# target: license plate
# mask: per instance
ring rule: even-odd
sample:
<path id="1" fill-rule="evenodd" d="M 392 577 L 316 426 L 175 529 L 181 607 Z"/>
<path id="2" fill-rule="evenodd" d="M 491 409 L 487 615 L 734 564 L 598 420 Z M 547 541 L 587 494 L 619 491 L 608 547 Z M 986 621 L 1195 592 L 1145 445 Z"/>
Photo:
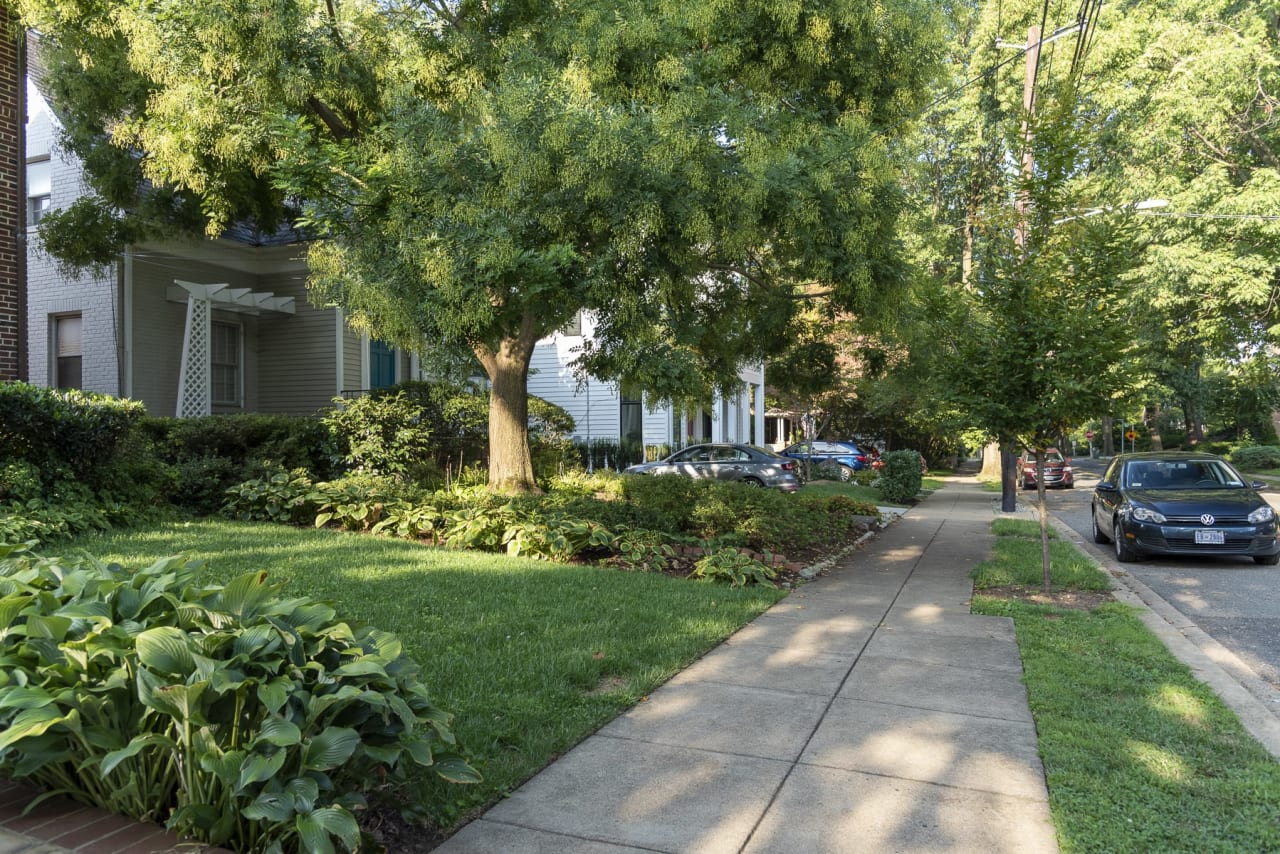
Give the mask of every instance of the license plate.
<path id="1" fill-rule="evenodd" d="M 1194 532 L 1195 544 L 1223 545 L 1225 542 L 1224 534 L 1222 531 L 1208 530 L 1198 530 Z"/>

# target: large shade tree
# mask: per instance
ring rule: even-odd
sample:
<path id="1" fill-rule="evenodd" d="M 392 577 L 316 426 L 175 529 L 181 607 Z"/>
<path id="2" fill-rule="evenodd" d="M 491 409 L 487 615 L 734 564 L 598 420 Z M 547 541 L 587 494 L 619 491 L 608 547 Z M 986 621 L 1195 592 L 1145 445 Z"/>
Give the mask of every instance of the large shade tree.
<path id="1" fill-rule="evenodd" d="M 641 385 L 657 397 L 696 398 L 734 382 L 737 366 L 777 349 L 794 312 L 796 288 L 819 283 L 842 310 L 871 315 L 877 297 L 903 281 L 893 225 L 900 205 L 897 134 L 920 104 L 940 44 L 930 4 L 919 0 L 762 0 L 706 3 L 592 0 L 572 4 L 459 0 L 17 0 L 22 13 L 50 44 L 50 78 L 63 104 L 70 137 L 96 176 L 103 204 L 78 219 L 78 233 L 97 222 L 96 255 L 163 224 L 200 222 L 210 235 L 246 215 L 268 227 L 291 220 L 316 238 L 309 251 L 312 288 L 378 337 L 410 348 L 439 344 L 473 351 L 491 380 L 491 486 L 521 490 L 533 484 L 526 430 L 526 380 L 534 344 L 584 310 L 597 313 L 599 331 L 580 359 L 583 370 Z M 49 245 L 85 246 L 81 236 Z"/>

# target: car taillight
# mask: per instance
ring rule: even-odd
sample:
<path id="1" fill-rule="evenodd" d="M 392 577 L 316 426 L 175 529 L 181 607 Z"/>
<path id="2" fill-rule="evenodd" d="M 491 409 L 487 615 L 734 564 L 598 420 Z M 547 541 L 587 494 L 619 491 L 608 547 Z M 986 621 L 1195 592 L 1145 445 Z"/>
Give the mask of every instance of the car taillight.
<path id="1" fill-rule="evenodd" d="M 867 456 L 864 454 L 855 455 L 855 460 L 861 463 L 865 464 L 867 460 Z"/>
<path id="2" fill-rule="evenodd" d="M 791 471 L 795 469 L 795 462 L 785 462 L 780 465 L 780 468 L 785 471 Z"/>

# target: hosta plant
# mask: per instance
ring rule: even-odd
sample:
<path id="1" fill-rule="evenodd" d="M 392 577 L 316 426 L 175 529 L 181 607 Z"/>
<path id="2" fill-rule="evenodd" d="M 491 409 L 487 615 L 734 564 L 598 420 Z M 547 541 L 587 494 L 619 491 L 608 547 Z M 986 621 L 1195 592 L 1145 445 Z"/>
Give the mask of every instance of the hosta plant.
<path id="1" fill-rule="evenodd" d="M 695 564 L 690 576 L 701 579 L 727 583 L 732 587 L 739 587 L 751 584 L 770 584 L 776 576 L 775 569 L 744 553 L 735 548 L 719 548 L 701 557 Z"/>
<path id="2" fill-rule="evenodd" d="M 397 785 L 411 765 L 427 766 L 446 779 L 467 783 L 478 778 L 456 748 L 448 714 L 434 706 L 395 635 L 342 623 L 328 605 L 301 598 L 284 599 L 262 573 L 249 573 L 224 586 L 201 586 L 197 564 L 172 557 L 135 572 L 84 559 L 37 558 L 24 547 L 0 547 L 0 776 L 27 779 L 51 793 L 64 793 L 143 820 L 159 820 L 188 837 L 243 852 L 356 850 L 361 838 L 354 816 L 373 790 Z"/>

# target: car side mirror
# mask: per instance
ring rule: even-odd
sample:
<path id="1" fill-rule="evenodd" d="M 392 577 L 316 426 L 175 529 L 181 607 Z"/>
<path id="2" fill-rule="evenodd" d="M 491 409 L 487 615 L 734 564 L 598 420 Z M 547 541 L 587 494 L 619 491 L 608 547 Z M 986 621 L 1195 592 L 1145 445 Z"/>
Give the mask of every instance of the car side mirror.
<path id="1" fill-rule="evenodd" d="M 1256 490 L 1270 489 L 1270 484 L 1264 481 L 1256 480 L 1250 483 L 1250 487 Z"/>
<path id="2" fill-rule="evenodd" d="M 1115 490 L 1116 487 L 1114 483 L 1109 481 L 1101 481 L 1096 484 L 1096 489 L 1110 491 Z"/>

